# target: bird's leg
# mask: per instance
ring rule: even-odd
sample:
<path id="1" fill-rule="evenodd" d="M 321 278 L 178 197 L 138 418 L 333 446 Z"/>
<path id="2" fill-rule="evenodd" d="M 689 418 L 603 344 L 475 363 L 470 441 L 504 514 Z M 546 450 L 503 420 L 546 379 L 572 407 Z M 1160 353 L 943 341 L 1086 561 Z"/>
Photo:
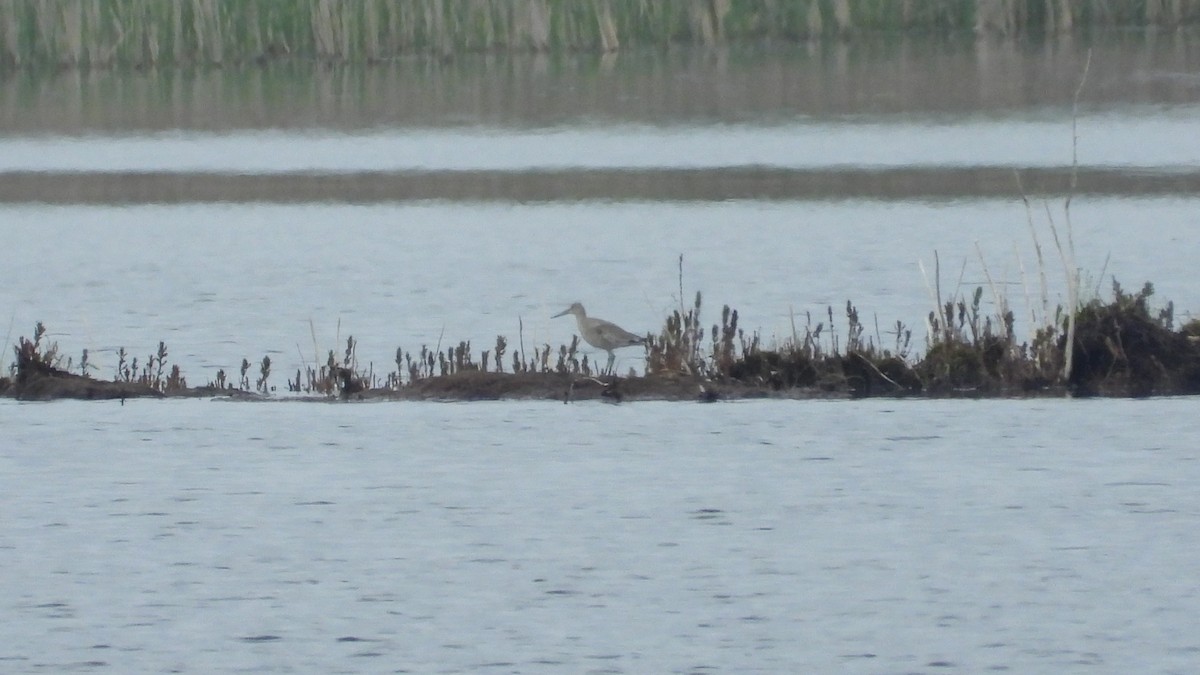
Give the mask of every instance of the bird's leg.
<path id="1" fill-rule="evenodd" d="M 607 374 L 611 375 L 613 373 L 615 358 L 615 353 L 609 350 L 609 356 L 607 364 Z"/>

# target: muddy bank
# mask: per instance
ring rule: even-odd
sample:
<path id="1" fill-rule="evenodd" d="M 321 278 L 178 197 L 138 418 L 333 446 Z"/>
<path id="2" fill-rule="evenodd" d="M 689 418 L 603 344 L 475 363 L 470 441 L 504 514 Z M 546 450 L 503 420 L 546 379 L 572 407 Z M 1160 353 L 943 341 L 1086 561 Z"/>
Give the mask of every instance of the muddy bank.
<path id="1" fill-rule="evenodd" d="M 401 389 L 365 389 L 340 393 L 343 400 L 434 400 L 457 401 L 502 400 L 548 400 L 565 402 L 598 400 L 613 403 L 632 401 L 688 401 L 707 402 L 756 398 L 815 398 L 820 397 L 843 398 L 846 394 L 797 389 L 783 391 L 737 382 L 718 383 L 689 377 L 650 376 L 628 377 L 599 377 L 557 373 L 493 373 L 477 371 L 467 371 L 422 380 Z"/>
<path id="2" fill-rule="evenodd" d="M 472 371 L 428 378 L 398 389 L 355 386 L 340 387 L 334 395 L 304 395 L 271 397 L 235 388 L 206 386 L 175 389 L 165 392 L 137 382 L 101 381 L 52 368 L 19 374 L 16 378 L 0 378 L 0 397 L 43 401 L 67 399 L 86 400 L 120 400 L 140 398 L 227 398 L 237 400 L 358 401 L 472 401 L 499 400 L 604 401 L 614 403 L 651 400 L 668 401 L 710 401 L 773 397 L 802 398 L 843 396 L 832 392 L 819 392 L 796 389 L 785 392 L 733 382 L 718 384 L 691 378 L 652 377 L 597 377 L 552 373 L 493 373 Z"/>
<path id="3" fill-rule="evenodd" d="M 597 376 L 566 373 L 508 373 L 465 371 L 425 378 L 397 388 L 368 387 L 360 383 L 339 386 L 329 394 L 311 393 L 269 395 L 228 386 L 184 387 L 163 391 L 142 383 L 99 380 L 55 369 L 22 372 L 13 378 L 0 378 L 0 397 L 31 401 L 74 400 L 120 400 L 142 398 L 222 398 L 247 401 L 286 400 L 314 402 L 357 401 L 439 401 L 540 400 L 564 402 L 601 401 L 611 403 L 646 401 L 690 401 L 703 403 L 748 399 L 831 400 L 881 397 L 904 398 L 989 398 L 1089 396 L 1128 397 L 1200 394 L 1200 349 L 1192 345 L 1191 365 L 1176 371 L 1167 370 L 1160 358 L 1138 357 L 1127 374 L 1110 358 L 1089 351 L 1084 364 L 1067 384 L 1032 378 L 1007 383 L 993 378 L 984 362 L 965 352 L 956 352 L 942 369 L 927 365 L 921 372 L 896 360 L 878 363 L 864 355 L 856 354 L 825 363 L 797 365 L 787 363 L 788 357 L 771 352 L 751 360 L 743 367 L 748 379 L 711 380 L 693 376 L 654 375 L 629 377 Z M 1096 377 L 1097 368 L 1106 372 Z"/>
<path id="4" fill-rule="evenodd" d="M 111 400 L 133 398 L 164 398 L 164 394 L 144 385 L 133 383 L 105 381 L 97 380 L 52 369 L 43 372 L 31 373 L 19 373 L 13 381 L 7 378 L 0 379 L 0 395 L 15 398 L 19 400 L 48 400 L 69 399 L 92 400 Z"/>
<path id="5" fill-rule="evenodd" d="M 735 380 L 719 382 L 684 376 L 598 377 L 556 373 L 502 373 L 469 371 L 428 378 L 400 388 L 351 386 L 340 388 L 332 395 L 269 396 L 230 387 L 200 386 L 161 391 L 137 382 L 103 381 L 56 370 L 0 379 L 0 396 L 24 400 L 120 400 L 140 398 L 224 398 L 249 401 L 288 400 L 311 402 L 356 401 L 437 401 L 540 400 L 564 402 L 601 401 L 611 403 L 645 401 L 710 402 L 752 399 L 843 399 L 879 396 L 974 397 L 1065 396 L 1066 389 L 1046 387 L 1036 391 L 965 388 L 945 388 L 923 391 L 918 387 L 903 387 L 882 377 L 854 371 L 855 380 L 847 379 L 844 386 L 827 387 L 809 386 L 782 387 L 773 382 L 746 383 Z"/>
<path id="6" fill-rule="evenodd" d="M 199 398 L 219 396 L 247 400 L 261 397 L 252 392 L 234 389 L 220 389 L 210 386 L 186 387 L 163 391 L 145 383 L 125 381 L 106 381 L 71 373 L 43 363 L 27 363 L 22 367 L 19 363 L 14 378 L 0 378 L 0 396 L 29 401 L 44 401 L 70 399 L 79 400 L 120 400 L 142 398 Z"/>
<path id="7" fill-rule="evenodd" d="M 113 204 L 228 202 L 298 203 L 313 202 L 378 203 L 432 200 L 541 202 L 603 200 L 699 201 L 872 199 L 877 200 L 1011 198 L 1017 191 L 1012 168 L 948 167 L 880 169 L 799 169 L 764 167 L 737 167 L 712 169 L 610 169 L 498 171 L 412 171 L 333 174 L 230 175 L 209 173 L 71 172 L 0 172 L 0 203 Z M 1086 168 L 1075 170 L 1075 194 L 1099 196 L 1200 195 L 1200 172 L 1180 170 L 1155 172 L 1143 169 Z M 1071 189 L 1071 168 L 1028 168 L 1022 171 L 1024 187 L 1034 196 L 1061 196 Z"/>

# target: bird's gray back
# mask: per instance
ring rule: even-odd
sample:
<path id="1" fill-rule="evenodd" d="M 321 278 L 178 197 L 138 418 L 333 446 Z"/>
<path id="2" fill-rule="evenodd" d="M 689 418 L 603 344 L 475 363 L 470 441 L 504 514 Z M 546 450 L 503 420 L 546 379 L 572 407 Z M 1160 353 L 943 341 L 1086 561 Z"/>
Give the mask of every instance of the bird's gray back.
<path id="1" fill-rule="evenodd" d="M 585 333 L 591 332 L 596 340 L 592 345 L 604 349 L 611 349 L 644 343 L 644 338 L 628 331 L 610 322 L 599 319 L 587 318 L 588 330 L 583 333 L 586 340 L 589 336 Z"/>

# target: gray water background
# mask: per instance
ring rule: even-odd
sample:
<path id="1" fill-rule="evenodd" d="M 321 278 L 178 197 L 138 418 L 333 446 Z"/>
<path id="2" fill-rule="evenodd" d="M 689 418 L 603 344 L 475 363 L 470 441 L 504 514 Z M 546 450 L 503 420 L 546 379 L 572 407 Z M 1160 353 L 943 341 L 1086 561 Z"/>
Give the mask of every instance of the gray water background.
<path id="1" fill-rule="evenodd" d="M 0 665 L 5 672 L 1089 672 L 1194 672 L 1200 658 L 1191 620 L 1197 613 L 1196 399 L 1129 401 L 900 401 L 626 405 L 533 403 L 333 405 L 191 401 L 0 403 L 0 632 Z M 449 62 L 403 61 L 369 69 L 284 66 L 189 72 L 27 74 L 0 79 L 0 179 L 32 187 L 0 204 L 0 311 L 12 314 L 11 342 L 43 320 L 66 356 L 88 347 L 97 377 L 112 377 L 118 347 L 145 358 L 162 339 L 192 385 L 271 354 L 276 383 L 356 336 L 360 363 L 389 370 L 396 350 L 469 341 L 478 352 L 503 333 L 511 346 L 569 342 L 572 323 L 548 318 L 574 300 L 638 332 L 658 330 L 666 314 L 702 291 L 706 322 L 727 302 L 770 343 L 833 316 L 840 331 L 851 299 L 881 343 L 900 319 L 922 339 L 938 257 L 944 299 L 985 287 L 986 310 L 1006 297 L 1027 331 L 1065 299 L 1065 273 L 1052 234 L 1067 235 L 1064 194 L 993 196 L 906 197 L 895 189 L 854 199 L 629 199 L 620 192 L 598 198 L 311 200 L 307 181 L 360 172 L 432 172 L 456 181 L 571 181 L 592 171 L 651 167 L 671 179 L 698 167 L 718 182 L 749 166 L 879 172 L 903 187 L 914 168 L 1071 168 L 1074 118 L 1081 165 L 1128 176 L 1196 173 L 1200 78 L 1190 35 L 1027 43 L 926 42 L 629 54 L 600 59 L 466 57 Z M 1184 320 L 1196 312 L 1197 198 L 1186 185 L 1172 192 L 1079 194 L 1070 204 L 1071 234 L 1086 293 L 1107 297 L 1113 275 L 1131 289 L 1151 280 Z M 272 200 L 162 200 L 142 188 L 161 176 L 255 178 L 283 177 Z M 1073 100 L 1090 46 L 1093 53 L 1076 115 Z M 116 174 L 115 186 L 95 194 L 78 187 Z M 623 353 L 620 367 L 640 368 L 638 355 Z"/>
<path id="2" fill-rule="evenodd" d="M 1193 619 L 1200 605 L 1194 571 L 1200 560 L 1196 399 L 1153 400 L 763 402 L 623 405 L 529 402 L 326 405 L 197 401 L 1 403 L 0 483 L 6 511 L 0 538 L 0 662 L 6 672 L 338 672 L 555 673 L 952 672 L 1188 673 L 1200 659 Z"/>

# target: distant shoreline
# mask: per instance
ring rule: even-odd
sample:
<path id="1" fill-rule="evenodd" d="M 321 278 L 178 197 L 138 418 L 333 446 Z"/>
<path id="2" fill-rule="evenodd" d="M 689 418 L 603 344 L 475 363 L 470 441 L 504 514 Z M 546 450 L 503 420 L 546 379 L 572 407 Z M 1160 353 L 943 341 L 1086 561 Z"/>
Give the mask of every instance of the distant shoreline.
<path id="1" fill-rule="evenodd" d="M 769 4 L 752 0 L 657 0 L 653 2 L 521 0 L 407 0 L 401 3 L 298 0 L 288 3 L 178 1 L 151 3 L 129 0 L 102 2 L 16 0 L 0 4 L 0 69 L 51 68 L 134 68 L 244 64 L 299 58 L 331 63 L 372 63 L 414 53 L 444 58 L 467 53 L 613 53 L 630 48 L 681 45 L 725 46 L 755 41 L 786 42 L 837 40 L 896 33 L 1022 37 L 1070 34 L 1086 30 L 1133 29 L 1173 30 L 1200 23 L 1200 0 L 1114 4 L 1100 0 L 1064 2 L 996 2 L 988 0 L 941 0 L 937 2 L 900 2 L 896 0 L 794 0 Z"/>

